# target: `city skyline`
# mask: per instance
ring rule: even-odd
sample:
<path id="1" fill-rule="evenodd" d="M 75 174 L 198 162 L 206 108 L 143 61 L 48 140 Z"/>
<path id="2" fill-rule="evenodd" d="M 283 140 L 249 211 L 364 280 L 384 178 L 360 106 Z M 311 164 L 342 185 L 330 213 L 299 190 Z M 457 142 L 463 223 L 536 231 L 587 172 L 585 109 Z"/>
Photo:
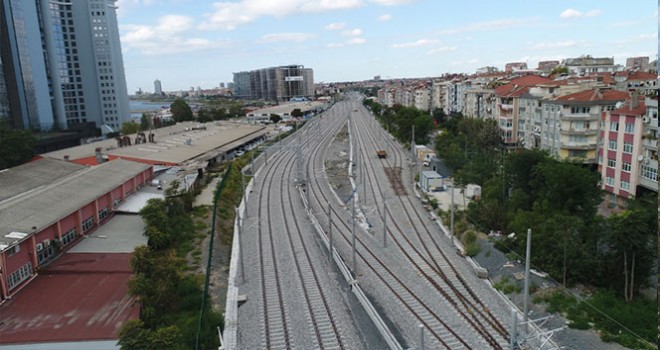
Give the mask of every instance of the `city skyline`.
<path id="1" fill-rule="evenodd" d="M 597 57 L 614 57 L 615 63 L 625 65 L 625 57 L 649 56 L 650 60 L 656 59 L 658 6 L 653 2 L 634 2 L 625 6 L 615 1 L 577 3 L 566 1 L 529 5 L 521 1 L 483 3 L 468 10 L 463 3 L 405 0 L 279 1 L 275 4 L 267 1 L 255 0 L 220 2 L 181 0 L 118 0 L 118 17 L 129 92 L 152 89 L 154 79 L 162 80 L 164 91 L 186 90 L 193 86 L 211 88 L 232 80 L 232 73 L 281 65 L 300 64 L 315 70 L 315 82 L 368 80 L 379 74 L 383 78 L 408 78 L 438 76 L 444 73 L 473 73 L 478 67 L 493 66 L 503 69 L 507 62 L 524 61 L 533 69 L 539 61 L 581 56 L 587 54 Z"/>

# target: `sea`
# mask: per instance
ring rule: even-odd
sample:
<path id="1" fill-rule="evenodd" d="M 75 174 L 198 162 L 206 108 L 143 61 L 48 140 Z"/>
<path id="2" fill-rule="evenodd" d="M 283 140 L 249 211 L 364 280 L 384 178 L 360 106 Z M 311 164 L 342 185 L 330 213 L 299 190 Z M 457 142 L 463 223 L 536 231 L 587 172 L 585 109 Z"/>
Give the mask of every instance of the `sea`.
<path id="1" fill-rule="evenodd" d="M 164 108 L 169 108 L 171 102 L 154 102 L 138 100 L 129 100 L 129 108 L 131 115 L 131 119 L 140 119 L 143 112 L 147 112 L 156 111 L 160 110 Z"/>

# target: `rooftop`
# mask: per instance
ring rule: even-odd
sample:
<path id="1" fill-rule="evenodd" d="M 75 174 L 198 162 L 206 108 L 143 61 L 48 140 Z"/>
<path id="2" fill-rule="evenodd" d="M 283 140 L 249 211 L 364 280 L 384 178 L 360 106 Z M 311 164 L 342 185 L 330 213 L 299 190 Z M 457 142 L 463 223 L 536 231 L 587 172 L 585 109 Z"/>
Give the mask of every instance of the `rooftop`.
<path id="1" fill-rule="evenodd" d="M 0 344 L 37 343 L 47 342 L 116 339 L 116 332 L 127 320 L 138 318 L 139 306 L 127 293 L 128 283 L 131 273 L 129 262 L 131 253 L 119 254 L 66 253 L 40 272 L 38 276 L 20 292 L 0 306 L 0 313 L 2 317 L 0 324 Z"/>
<path id="2" fill-rule="evenodd" d="M 31 190 L 51 183 L 59 178 L 73 174 L 86 168 L 85 166 L 60 160 L 50 159 L 40 159 L 11 168 L 0 171 L 0 203 L 7 199 Z"/>
<path id="3" fill-rule="evenodd" d="M 77 160 L 85 164 L 96 164 L 95 151 L 97 147 L 101 148 L 103 154 L 107 154 L 109 159 L 121 158 L 146 162 L 152 164 L 163 164 L 176 165 L 191 161 L 214 150 L 220 153 L 236 147 L 233 143 L 244 138 L 255 138 L 267 133 L 270 130 L 263 126 L 233 123 L 235 122 L 225 122 L 217 123 L 208 123 L 201 125 L 195 122 L 178 123 L 173 126 L 153 130 L 155 137 L 155 143 L 133 144 L 129 146 L 119 148 L 115 139 L 109 139 L 43 154 L 44 157 L 63 159 L 66 154 L 72 161 Z M 199 126 L 203 126 L 206 129 L 194 130 Z M 135 135 L 131 135 L 131 141 L 135 141 Z"/>
<path id="4" fill-rule="evenodd" d="M 321 101 L 311 101 L 309 102 L 302 102 L 281 104 L 276 106 L 268 107 L 252 111 L 247 115 L 260 115 L 267 114 L 265 115 L 276 114 L 282 115 L 285 114 L 290 114 L 295 108 L 300 109 L 303 113 L 307 111 L 314 110 L 327 104 Z"/>
<path id="5" fill-rule="evenodd" d="M 518 96 L 529 91 L 524 89 L 539 84 L 544 84 L 553 82 L 554 80 L 534 75 L 527 75 L 522 77 L 513 79 L 507 84 L 503 85 L 499 87 L 495 90 L 496 95 L 506 97 L 514 96 Z"/>
<path id="6" fill-rule="evenodd" d="M 626 92 L 615 90 L 607 90 L 591 89 L 559 97 L 554 101 L 574 103 L 587 102 L 600 102 L 605 101 L 610 102 L 623 101 L 629 98 L 629 94 Z"/>
<path id="7" fill-rule="evenodd" d="M 72 213 L 122 184 L 139 173 L 148 169 L 150 165 L 118 159 L 93 167 L 89 167 L 85 169 L 58 179 L 7 199 L 0 201 L 0 250 L 8 248 L 34 232 L 50 226 L 58 220 Z M 16 185 L 22 188 L 21 181 L 31 181 L 28 176 L 17 180 Z M 8 235 L 12 232 L 22 233 L 27 236 Z M 46 166 L 50 166 L 50 162 L 45 162 Z"/>

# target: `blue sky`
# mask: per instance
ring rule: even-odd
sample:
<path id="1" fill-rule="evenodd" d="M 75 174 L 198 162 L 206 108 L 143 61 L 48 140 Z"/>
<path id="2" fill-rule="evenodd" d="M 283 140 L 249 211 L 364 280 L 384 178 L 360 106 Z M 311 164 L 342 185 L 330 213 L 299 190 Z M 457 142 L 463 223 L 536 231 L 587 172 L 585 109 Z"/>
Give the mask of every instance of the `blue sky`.
<path id="1" fill-rule="evenodd" d="M 137 90 L 153 91 L 153 80 L 160 79 L 166 92 L 194 87 L 211 88 L 232 80 L 234 72 L 291 64 L 301 64 L 314 70 L 315 82 L 353 81 L 370 79 L 377 75 L 386 78 L 407 78 L 437 76 L 447 72 L 473 73 L 477 68 L 490 65 L 503 69 L 506 62 L 525 61 L 533 69 L 540 60 L 560 59 L 588 54 L 615 58 L 616 63 L 625 64 L 625 57 L 649 55 L 651 60 L 657 59 L 658 23 L 658 3 L 648 0 L 563 1 L 411 0 L 245 0 L 223 1 L 187 0 L 118 0 L 118 18 L 129 94 Z"/>

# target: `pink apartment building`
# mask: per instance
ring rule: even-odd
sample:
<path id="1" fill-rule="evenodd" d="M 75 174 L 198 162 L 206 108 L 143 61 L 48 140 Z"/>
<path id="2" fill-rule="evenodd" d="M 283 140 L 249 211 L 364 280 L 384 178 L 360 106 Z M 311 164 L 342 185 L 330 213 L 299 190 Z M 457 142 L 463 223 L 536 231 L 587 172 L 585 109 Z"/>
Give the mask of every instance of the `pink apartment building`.
<path id="1" fill-rule="evenodd" d="M 598 154 L 598 168 L 601 175 L 602 188 L 607 192 L 609 202 L 611 206 L 625 207 L 627 200 L 633 198 L 637 195 L 641 177 L 651 177 L 657 182 L 657 155 L 655 160 L 648 157 L 644 151 L 643 140 L 647 137 L 650 121 L 647 116 L 647 110 L 644 100 L 634 96 L 614 110 L 602 112 L 601 119 L 600 140 Z M 655 175 L 648 171 L 655 165 Z"/>

